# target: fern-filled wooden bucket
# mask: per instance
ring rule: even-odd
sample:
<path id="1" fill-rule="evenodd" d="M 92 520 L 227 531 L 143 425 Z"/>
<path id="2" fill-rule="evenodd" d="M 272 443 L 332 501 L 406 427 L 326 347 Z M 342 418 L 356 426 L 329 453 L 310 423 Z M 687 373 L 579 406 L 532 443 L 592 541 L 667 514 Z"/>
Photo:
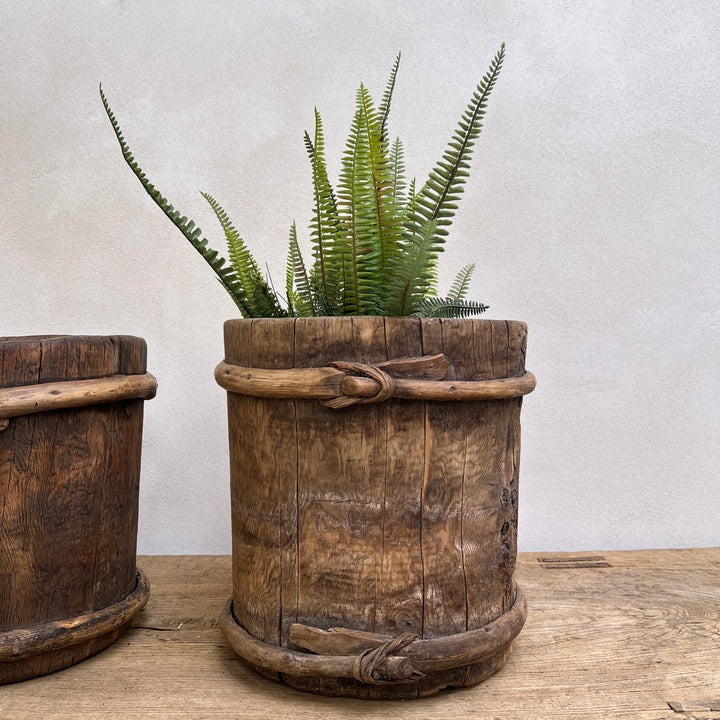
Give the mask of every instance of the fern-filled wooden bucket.
<path id="1" fill-rule="evenodd" d="M 135 614 L 145 605 L 150 591 L 146 578 L 136 569 L 136 547 L 139 479 L 144 400 L 155 396 L 156 380 L 146 372 L 146 347 L 143 339 L 127 336 L 46 336 L 0 339 L 0 683 L 14 682 L 59 670 L 101 651 L 119 637 Z"/>
<path id="2" fill-rule="evenodd" d="M 526 324 L 489 320 L 358 317 L 327 318 L 231 320 L 225 324 L 226 357 L 216 370 L 216 379 L 228 391 L 233 543 L 233 594 L 221 617 L 221 628 L 237 654 L 265 675 L 310 692 L 366 698 L 412 698 L 482 681 L 504 665 L 525 619 L 525 601 L 515 579 L 521 397 L 535 388 L 534 376 L 525 372 Z"/>

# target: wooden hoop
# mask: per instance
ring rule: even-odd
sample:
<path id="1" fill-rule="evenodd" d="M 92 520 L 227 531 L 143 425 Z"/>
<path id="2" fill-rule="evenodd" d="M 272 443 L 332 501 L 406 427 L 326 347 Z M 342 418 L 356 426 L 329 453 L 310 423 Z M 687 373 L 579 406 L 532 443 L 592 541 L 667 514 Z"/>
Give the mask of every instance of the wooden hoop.
<path id="1" fill-rule="evenodd" d="M 16 629 L 0 633 L 0 662 L 23 660 L 29 656 L 67 648 L 107 634 L 124 626 L 146 605 L 150 592 L 150 586 L 146 576 L 138 569 L 136 585 L 132 592 L 120 601 L 91 613 L 71 618 L 53 621 L 27 628 Z"/>
<path id="2" fill-rule="evenodd" d="M 6 419 L 34 413 L 106 403 L 132 399 L 151 399 L 156 395 L 157 382 L 153 375 L 146 373 L 142 375 L 118 375 L 93 379 L 65 381 L 0 389 L 0 430 L 7 426 Z"/>
<path id="3" fill-rule="evenodd" d="M 297 624 L 290 627 L 290 642 L 317 653 L 300 652 L 287 648 L 270 645 L 259 640 L 239 625 L 233 616 L 232 600 L 228 600 L 219 620 L 219 626 L 235 652 L 248 662 L 263 669 L 300 677 L 322 677 L 355 679 L 368 683 L 367 679 L 357 676 L 357 660 L 366 652 L 385 645 L 395 639 L 389 636 L 337 628 L 326 631 Z M 513 641 L 523 627 L 527 613 L 526 599 L 520 588 L 515 586 L 515 601 L 510 609 L 495 620 L 480 628 L 450 636 L 423 640 L 414 640 L 383 660 L 371 684 L 391 682 L 411 682 L 421 675 L 476 663 L 505 648 Z"/>
<path id="4" fill-rule="evenodd" d="M 347 374 L 350 370 L 341 370 L 348 364 L 337 362 L 325 367 L 311 368 L 267 369 L 243 367 L 223 362 L 216 367 L 215 374 L 216 383 L 228 391 L 245 395 L 268 398 L 300 398 L 321 400 L 327 406 L 337 408 L 360 402 L 381 401 L 390 398 L 415 400 L 466 401 L 495 400 L 523 396 L 533 391 L 536 385 L 536 378 L 530 371 L 519 377 L 474 381 L 394 378 L 390 388 L 367 374 Z M 386 374 L 392 363 L 383 363 L 375 366 L 370 365 L 362 366 Z"/>

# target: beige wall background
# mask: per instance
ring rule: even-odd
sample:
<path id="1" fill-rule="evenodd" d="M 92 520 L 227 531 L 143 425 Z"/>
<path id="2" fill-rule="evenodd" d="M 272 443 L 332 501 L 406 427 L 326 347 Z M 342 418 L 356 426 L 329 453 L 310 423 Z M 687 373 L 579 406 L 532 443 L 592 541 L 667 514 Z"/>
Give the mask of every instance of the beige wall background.
<path id="1" fill-rule="evenodd" d="M 312 129 L 315 105 L 324 116 L 331 175 L 335 179 L 360 80 L 379 98 L 397 51 L 403 51 L 390 131 L 404 138 L 408 172 L 422 180 L 442 152 L 472 92 L 502 40 L 508 57 L 491 102 L 467 187 L 441 267 L 441 288 L 466 261 L 478 261 L 471 295 L 492 306 L 486 317 L 526 320 L 530 329 L 528 364 L 540 385 L 525 401 L 521 492 L 520 549 L 569 550 L 718 545 L 720 541 L 719 367 L 720 13 L 715 2 L 562 2 L 319 0 L 260 1 L 170 0 L 4 0 L 0 5 L 3 41 L 0 45 L 0 167 L 2 171 L 0 335 L 133 333 L 148 340 L 150 369 L 159 379 L 158 397 L 146 405 L 139 550 L 145 553 L 226 553 L 230 547 L 225 398 L 212 373 L 222 354 L 222 322 L 237 312 L 199 256 L 162 216 L 124 164 L 99 100 L 98 83 L 105 89 L 140 165 L 175 206 L 194 219 L 219 248 L 223 238 L 198 190 L 207 190 L 223 204 L 247 241 L 282 285 L 287 232 L 294 218 L 306 242 L 312 190 L 302 131 Z"/>

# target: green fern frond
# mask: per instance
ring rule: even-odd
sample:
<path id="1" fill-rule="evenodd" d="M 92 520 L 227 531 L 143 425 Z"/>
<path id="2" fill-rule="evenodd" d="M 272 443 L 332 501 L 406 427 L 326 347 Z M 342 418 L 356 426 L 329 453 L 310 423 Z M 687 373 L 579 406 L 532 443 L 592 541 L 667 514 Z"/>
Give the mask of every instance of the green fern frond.
<path id="1" fill-rule="evenodd" d="M 286 276 L 286 287 L 291 314 L 295 314 L 303 316 L 312 316 L 317 315 L 308 275 L 298 243 L 295 223 L 293 223 L 290 230 L 289 249 Z"/>
<path id="2" fill-rule="evenodd" d="M 257 264 L 233 225 L 228 215 L 217 201 L 209 194 L 201 191 L 201 195 L 209 204 L 219 222 L 224 233 L 231 263 L 240 282 L 245 297 L 251 297 L 258 282 L 262 282 L 262 276 Z"/>
<path id="3" fill-rule="evenodd" d="M 382 124 L 378 126 L 371 97 L 365 89 L 358 107 L 365 116 L 361 127 L 367 134 L 367 147 L 369 147 L 372 178 L 372 198 L 375 204 L 374 212 L 368 207 L 368 216 L 372 215 L 373 232 L 377 242 L 381 274 L 375 278 L 373 291 L 376 295 L 386 282 L 388 269 L 400 248 L 403 233 L 404 213 L 396 198 L 395 191 L 395 168 L 391 160 L 388 145 L 383 138 Z"/>
<path id="4" fill-rule="evenodd" d="M 406 237 L 406 243 L 403 254 L 398 256 L 394 264 L 391 281 L 388 285 L 385 296 L 386 314 L 399 316 L 416 314 L 417 309 L 433 287 L 434 281 L 432 270 L 439 247 L 436 240 L 437 225 L 436 221 L 428 221 L 420 230 L 418 234 Z"/>
<path id="5" fill-rule="evenodd" d="M 389 159 L 391 168 L 393 193 L 398 204 L 403 207 L 405 201 L 405 191 L 407 187 L 407 183 L 405 179 L 405 173 L 404 152 L 402 142 L 398 136 L 393 143 L 390 149 Z"/>
<path id="6" fill-rule="evenodd" d="M 414 315 L 425 317 L 450 318 L 462 318 L 484 313 L 489 307 L 478 302 L 445 298 L 431 297 L 426 299 L 416 307 Z"/>
<path id="7" fill-rule="evenodd" d="M 202 235 L 201 229 L 192 221 L 181 215 L 173 206 L 153 185 L 135 160 L 125 140 L 118 122 L 100 85 L 100 94 L 105 111 L 109 119 L 121 149 L 123 157 L 130 168 L 151 198 L 211 267 L 224 287 L 244 316 L 249 316 L 250 311 L 247 304 L 247 300 L 238 277 L 232 267 L 226 264 L 226 260 L 208 245 L 208 241 Z"/>
<path id="8" fill-rule="evenodd" d="M 455 278 L 448 293 L 447 298 L 450 300 L 463 300 L 465 297 L 469 288 L 470 280 L 475 267 L 475 262 L 464 266 Z"/>
<path id="9" fill-rule="evenodd" d="M 346 147 L 338 193 L 340 214 L 347 228 L 347 240 L 340 249 L 350 266 L 344 269 L 344 274 L 351 279 L 351 285 L 346 288 L 346 314 L 379 314 L 385 312 L 380 299 L 388 280 L 388 273 L 394 256 L 398 253 L 402 238 L 403 213 L 394 196 L 392 168 L 387 146 L 382 140 L 379 117 L 368 92 L 362 84 L 356 95 L 356 111 Z"/>
<path id="10" fill-rule="evenodd" d="M 370 96 L 362 84 L 356 95 L 356 108 L 342 163 L 342 172 L 338 188 L 339 212 L 347 230 L 347 238 L 339 248 L 345 264 L 344 275 L 351 281 L 345 292 L 345 314 L 359 315 L 374 314 L 377 302 L 376 285 L 382 276 L 383 245 L 381 224 L 378 210 L 379 200 L 376 194 L 373 159 L 379 145 L 379 121 Z"/>
<path id="11" fill-rule="evenodd" d="M 381 103 L 379 107 L 381 140 L 387 144 L 387 120 L 389 115 L 392 98 L 395 86 L 396 78 L 402 54 L 398 54 L 392 68 Z"/>
<path id="12" fill-rule="evenodd" d="M 322 289 L 318 297 L 321 313 L 327 315 L 337 314 L 341 309 L 340 262 L 336 252 L 338 245 L 342 243 L 346 232 L 338 211 L 337 199 L 328 177 L 325 156 L 324 136 L 321 117 L 316 108 L 314 143 L 305 132 L 305 144 L 311 161 L 313 185 L 314 210 L 310 228 L 313 247 L 314 264 L 312 274 L 315 284 Z"/>
<path id="13" fill-rule="evenodd" d="M 416 196 L 416 179 L 414 178 L 410 181 L 408 189 L 407 204 L 410 205 L 413 203 Z"/>
<path id="14" fill-rule="evenodd" d="M 417 232 L 418 223 L 434 220 L 438 223 L 437 238 L 439 243 L 443 243 L 462 192 L 465 181 L 469 174 L 469 164 L 475 140 L 480 134 L 488 98 L 500 73 L 505 52 L 504 42 L 492 61 L 489 69 L 475 91 L 442 158 L 431 172 L 427 181 L 413 201 L 414 213 L 410 216 L 407 228 L 411 233 Z"/>
<path id="15" fill-rule="evenodd" d="M 359 169 L 363 164 L 359 159 L 360 150 L 360 115 L 356 110 L 342 161 L 342 170 L 338 186 L 338 212 L 345 226 L 346 231 L 336 249 L 341 259 L 341 269 L 344 290 L 343 305 L 343 315 L 360 315 L 359 274 L 360 241 L 356 219 L 356 207 L 360 202 L 360 189 L 364 186 L 358 181 Z"/>
<path id="16" fill-rule="evenodd" d="M 310 305 L 301 297 L 292 290 L 288 295 L 288 305 L 291 310 L 290 315 L 293 317 L 316 317 L 314 308 Z"/>
<path id="17" fill-rule="evenodd" d="M 230 260 L 242 287 L 252 317 L 281 317 L 286 314 L 280 305 L 275 292 L 268 284 L 261 272 L 255 260 L 232 223 L 228 215 L 222 207 L 212 196 L 205 192 L 200 192 L 204 199 L 208 202 L 223 230 L 227 244 Z"/>

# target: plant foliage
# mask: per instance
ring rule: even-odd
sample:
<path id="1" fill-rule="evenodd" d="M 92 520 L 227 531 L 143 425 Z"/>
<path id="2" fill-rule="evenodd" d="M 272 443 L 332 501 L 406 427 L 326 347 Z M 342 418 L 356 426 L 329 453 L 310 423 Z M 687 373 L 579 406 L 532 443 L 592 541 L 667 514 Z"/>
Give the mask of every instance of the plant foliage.
<path id="1" fill-rule="evenodd" d="M 403 147 L 399 137 L 391 142 L 388 135 L 388 118 L 401 55 L 395 61 L 379 107 L 362 83 L 356 94 L 355 112 L 342 158 L 341 171 L 336 191 L 328 177 L 322 119 L 316 109 L 314 136 L 305 133 L 304 139 L 311 166 L 314 204 L 310 232 L 312 263 L 307 266 L 302 256 L 294 222 L 290 230 L 284 299 L 275 292 L 222 206 L 208 193 L 203 193 L 224 231 L 229 261 L 212 249 L 194 222 L 181 215 L 150 182 L 133 157 L 101 86 L 100 94 L 124 158 L 149 195 L 212 268 L 244 317 L 322 316 L 327 315 L 400 315 L 442 317 L 464 317 L 486 311 L 487 305 L 465 299 L 475 264 L 463 266 L 445 297 L 436 295 L 437 263 L 469 172 L 471 154 L 481 128 L 488 100 L 502 66 L 505 49 L 503 43 L 477 87 L 441 159 L 436 164 L 424 185 L 416 193 L 414 181 L 406 182 Z"/>

